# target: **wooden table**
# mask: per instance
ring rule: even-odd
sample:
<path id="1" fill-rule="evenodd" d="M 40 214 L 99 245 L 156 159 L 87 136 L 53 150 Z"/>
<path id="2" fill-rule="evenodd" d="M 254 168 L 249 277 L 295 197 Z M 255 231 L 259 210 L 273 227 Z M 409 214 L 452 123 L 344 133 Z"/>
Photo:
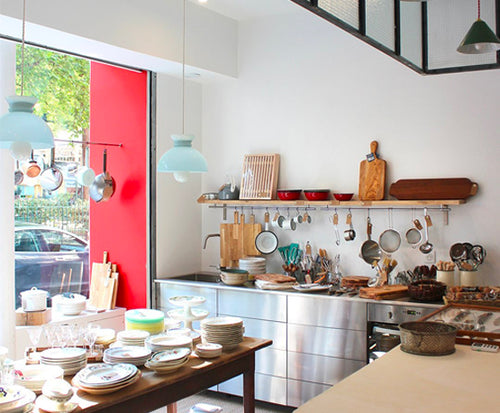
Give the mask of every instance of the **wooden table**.
<path id="1" fill-rule="evenodd" d="M 79 390 L 72 400 L 78 402 L 80 407 L 77 411 L 88 413 L 95 412 L 117 413 L 130 412 L 136 413 L 147 412 L 172 404 L 178 401 L 238 375 L 243 373 L 243 401 L 245 413 L 253 413 L 255 409 L 255 393 L 254 384 L 255 362 L 255 352 L 272 344 L 272 340 L 245 337 L 242 343 L 235 349 L 229 352 L 224 352 L 220 357 L 213 359 L 201 359 L 194 355 L 190 357 L 189 362 L 174 373 L 163 375 L 159 375 L 145 368 L 142 369 L 142 376 L 136 383 L 116 392 L 104 395 L 92 395 Z"/>

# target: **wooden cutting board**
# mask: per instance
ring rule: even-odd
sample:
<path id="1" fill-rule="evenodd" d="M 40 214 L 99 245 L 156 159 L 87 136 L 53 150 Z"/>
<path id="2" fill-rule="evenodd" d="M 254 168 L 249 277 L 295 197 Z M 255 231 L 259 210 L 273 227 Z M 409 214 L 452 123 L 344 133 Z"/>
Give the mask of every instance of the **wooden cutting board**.
<path id="1" fill-rule="evenodd" d="M 386 162 L 377 157 L 377 149 L 378 145 L 377 141 L 372 141 L 370 145 L 370 154 L 366 157 L 368 158 L 360 163 L 359 188 L 359 200 L 384 200 L 385 190 Z"/>
<path id="2" fill-rule="evenodd" d="M 438 178 L 434 179 L 407 179 L 399 180 L 391 184 L 389 194 L 399 200 L 438 200 L 461 199 L 465 199 L 476 194 L 478 189 L 478 184 L 467 178 Z"/>
<path id="3" fill-rule="evenodd" d="M 89 304 L 91 307 L 100 308 L 106 308 L 106 301 L 109 294 L 109 289 L 111 289 L 111 294 L 114 287 L 114 283 L 109 282 L 111 271 L 111 263 L 107 261 L 108 254 L 105 250 L 103 254 L 103 263 L 92 263 L 92 269 L 90 285 Z"/>
<path id="4" fill-rule="evenodd" d="M 408 296 L 408 287 L 403 285 L 386 285 L 388 286 L 375 287 L 371 287 L 361 288 L 359 292 L 359 298 L 366 298 L 378 300 L 387 299 L 393 299 Z"/>

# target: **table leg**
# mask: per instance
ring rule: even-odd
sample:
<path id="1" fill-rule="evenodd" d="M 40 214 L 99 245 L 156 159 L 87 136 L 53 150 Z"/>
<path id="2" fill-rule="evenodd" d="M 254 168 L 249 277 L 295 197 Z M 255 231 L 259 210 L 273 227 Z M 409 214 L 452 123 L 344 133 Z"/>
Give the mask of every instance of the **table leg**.
<path id="1" fill-rule="evenodd" d="M 171 403 L 166 406 L 166 413 L 177 413 L 177 403 Z"/>
<path id="2" fill-rule="evenodd" d="M 255 413 L 255 352 L 250 355 L 249 367 L 243 374 L 243 397 L 244 413 Z"/>

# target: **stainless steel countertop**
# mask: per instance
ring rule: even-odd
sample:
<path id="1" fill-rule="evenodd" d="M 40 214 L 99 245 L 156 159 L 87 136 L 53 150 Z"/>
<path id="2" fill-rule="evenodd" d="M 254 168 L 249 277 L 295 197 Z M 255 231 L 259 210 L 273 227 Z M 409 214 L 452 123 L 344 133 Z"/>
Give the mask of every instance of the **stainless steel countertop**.
<path id="1" fill-rule="evenodd" d="M 287 295 L 294 294 L 307 295 L 321 299 L 328 299 L 343 300 L 363 302 L 378 304 L 384 304 L 421 307 L 438 309 L 445 303 L 429 303 L 412 301 L 409 297 L 391 300 L 377 300 L 361 298 L 358 296 L 352 296 L 340 295 L 342 296 L 329 295 L 327 291 L 321 292 L 301 292 L 294 289 L 278 290 L 267 290 L 256 288 L 253 283 L 248 282 L 241 286 L 235 286 L 227 285 L 221 282 L 213 282 L 186 280 L 181 278 L 183 276 L 172 276 L 174 277 L 155 279 L 155 283 L 161 284 L 164 283 L 185 283 L 192 286 L 220 289 L 238 290 L 251 293 L 266 294 L 283 294 Z M 217 277 L 218 274 L 214 272 L 200 272 L 195 274 L 199 274 Z"/>

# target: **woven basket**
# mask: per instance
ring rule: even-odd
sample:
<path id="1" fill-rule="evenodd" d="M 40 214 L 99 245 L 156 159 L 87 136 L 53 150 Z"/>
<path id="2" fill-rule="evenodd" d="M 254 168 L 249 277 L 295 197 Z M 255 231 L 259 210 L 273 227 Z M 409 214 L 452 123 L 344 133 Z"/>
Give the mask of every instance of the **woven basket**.
<path id="1" fill-rule="evenodd" d="M 409 322 L 403 323 L 399 326 L 401 333 L 401 350 L 410 354 L 434 356 L 440 356 L 450 354 L 455 351 L 455 342 L 456 334 L 458 329 L 452 325 L 438 322 L 420 322 Z"/>
<path id="2" fill-rule="evenodd" d="M 432 280 L 422 280 L 411 283 L 408 287 L 408 292 L 411 298 L 420 301 L 437 301 L 441 300 L 446 291 L 446 284 L 438 281 Z"/>

